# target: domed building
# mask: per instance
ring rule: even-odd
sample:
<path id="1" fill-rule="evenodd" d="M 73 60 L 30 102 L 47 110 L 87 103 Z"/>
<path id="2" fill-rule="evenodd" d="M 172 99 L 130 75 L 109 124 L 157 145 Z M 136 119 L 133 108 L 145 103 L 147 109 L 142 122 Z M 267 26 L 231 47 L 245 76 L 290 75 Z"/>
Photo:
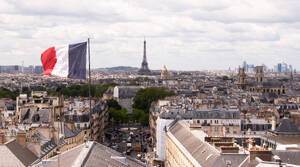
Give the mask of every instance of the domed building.
<path id="1" fill-rule="evenodd" d="M 161 78 L 162 80 L 167 79 L 168 79 L 168 72 L 166 66 L 164 65 L 161 72 Z"/>

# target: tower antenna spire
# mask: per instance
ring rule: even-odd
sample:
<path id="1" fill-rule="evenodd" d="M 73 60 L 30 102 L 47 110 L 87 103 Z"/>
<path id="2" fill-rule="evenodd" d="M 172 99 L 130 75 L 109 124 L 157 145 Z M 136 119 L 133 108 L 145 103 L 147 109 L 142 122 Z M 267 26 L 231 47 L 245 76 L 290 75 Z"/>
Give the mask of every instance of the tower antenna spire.
<path id="1" fill-rule="evenodd" d="M 148 67 L 147 59 L 146 54 L 146 44 L 145 35 L 144 38 L 144 46 L 143 55 L 143 59 L 140 70 L 137 72 L 141 75 L 147 75 L 151 74 L 151 72 Z"/>

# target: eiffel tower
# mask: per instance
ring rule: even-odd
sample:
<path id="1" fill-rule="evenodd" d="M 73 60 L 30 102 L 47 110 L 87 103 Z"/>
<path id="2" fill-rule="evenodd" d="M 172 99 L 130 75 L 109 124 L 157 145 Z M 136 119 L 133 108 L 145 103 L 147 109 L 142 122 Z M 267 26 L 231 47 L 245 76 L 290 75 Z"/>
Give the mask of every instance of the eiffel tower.
<path id="1" fill-rule="evenodd" d="M 141 67 L 138 72 L 138 74 L 143 75 L 150 75 L 151 73 L 150 69 L 149 71 L 146 55 L 146 40 L 144 40 L 144 51 L 143 60 L 141 66 Z"/>

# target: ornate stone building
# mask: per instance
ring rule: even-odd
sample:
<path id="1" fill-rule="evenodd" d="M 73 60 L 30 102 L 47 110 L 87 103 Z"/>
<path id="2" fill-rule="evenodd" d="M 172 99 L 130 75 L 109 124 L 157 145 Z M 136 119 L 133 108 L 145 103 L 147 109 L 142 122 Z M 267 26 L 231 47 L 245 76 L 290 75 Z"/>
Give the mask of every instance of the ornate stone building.
<path id="1" fill-rule="evenodd" d="M 245 83 L 246 76 L 244 68 L 239 68 L 238 77 L 238 87 L 241 89 L 245 89 L 246 87 L 246 81 Z"/>
<path id="2" fill-rule="evenodd" d="M 161 78 L 162 80 L 169 79 L 169 77 L 167 69 L 165 65 L 164 65 L 161 72 Z"/>
<path id="3" fill-rule="evenodd" d="M 273 80 L 266 80 L 264 76 L 263 67 L 264 66 L 257 66 L 256 68 L 255 81 L 246 81 L 246 76 L 245 72 L 243 68 L 239 68 L 237 85 L 238 85 L 239 88 L 242 89 L 252 92 L 269 93 L 273 93 L 279 95 L 284 94 L 286 93 L 286 89 L 283 83 L 279 81 Z"/>

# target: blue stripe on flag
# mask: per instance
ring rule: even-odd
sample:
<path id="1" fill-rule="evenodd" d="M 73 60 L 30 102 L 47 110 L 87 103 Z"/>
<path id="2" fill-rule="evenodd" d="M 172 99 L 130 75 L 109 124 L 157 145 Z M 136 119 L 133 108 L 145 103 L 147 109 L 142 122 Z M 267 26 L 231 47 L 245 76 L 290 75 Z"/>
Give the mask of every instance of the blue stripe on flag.
<path id="1" fill-rule="evenodd" d="M 86 56 L 87 42 L 81 42 L 83 43 L 71 44 L 69 46 L 69 71 L 68 78 L 81 79 L 86 79 Z"/>

